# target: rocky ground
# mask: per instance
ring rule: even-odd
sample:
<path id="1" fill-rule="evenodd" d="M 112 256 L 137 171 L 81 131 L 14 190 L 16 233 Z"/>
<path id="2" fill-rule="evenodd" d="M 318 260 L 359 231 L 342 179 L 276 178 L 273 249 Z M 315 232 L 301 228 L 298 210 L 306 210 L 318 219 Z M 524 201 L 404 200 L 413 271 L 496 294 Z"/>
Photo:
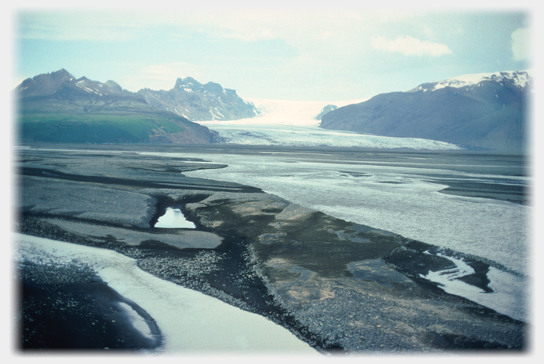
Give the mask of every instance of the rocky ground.
<path id="1" fill-rule="evenodd" d="M 141 268 L 159 277 L 205 293 L 246 310 L 258 313 L 282 325 L 319 350 L 349 353 L 374 351 L 397 352 L 459 350 L 524 350 L 527 346 L 526 325 L 459 297 L 449 295 L 420 277 L 420 272 L 447 267 L 452 262 L 437 255 L 422 254 L 433 247 L 392 233 L 344 221 L 302 207 L 248 186 L 185 177 L 182 172 L 202 168 L 221 168 L 225 166 L 180 157 L 168 158 L 151 155 L 138 155 L 128 150 L 122 153 L 110 153 L 107 148 L 94 147 L 86 151 L 19 149 L 18 154 L 18 209 L 17 230 L 26 234 L 114 250 L 136 259 Z M 79 272 L 73 283 L 59 280 L 54 268 L 46 268 L 22 263 L 17 265 L 22 288 L 18 321 L 22 348 L 56 348 L 59 341 L 66 348 L 81 348 L 77 341 L 65 341 L 61 333 L 56 334 L 56 345 L 44 340 L 43 335 L 59 320 L 69 327 L 88 317 L 85 328 L 101 320 L 111 321 L 108 311 L 123 299 L 94 280 L 89 272 Z M 36 306 L 50 299 L 48 286 L 69 294 L 82 310 L 89 306 L 89 297 L 77 296 L 80 292 L 91 292 L 92 297 L 109 297 L 98 310 L 79 315 L 77 309 L 72 316 L 53 315 L 54 319 L 46 319 Z M 168 207 L 179 207 L 197 229 L 157 229 L 152 226 Z M 487 263 L 474 257 L 469 263 L 477 272 L 465 280 L 484 289 Z M 146 341 L 134 334 L 116 347 L 127 349 L 157 347 L 161 340 Z M 96 339 L 94 347 L 114 346 L 111 342 L 120 343 L 114 331 L 123 326 L 123 318 L 116 316 L 117 329 L 108 325 L 108 343 Z M 41 281 L 35 281 L 36 272 L 40 272 Z"/>

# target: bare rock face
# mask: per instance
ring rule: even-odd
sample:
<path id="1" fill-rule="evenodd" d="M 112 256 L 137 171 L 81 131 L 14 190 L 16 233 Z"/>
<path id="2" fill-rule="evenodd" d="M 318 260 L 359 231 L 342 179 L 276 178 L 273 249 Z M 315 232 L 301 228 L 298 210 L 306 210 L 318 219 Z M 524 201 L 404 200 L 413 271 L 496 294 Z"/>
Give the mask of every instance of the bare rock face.
<path id="1" fill-rule="evenodd" d="M 245 102 L 237 95 L 235 90 L 223 88 L 219 83 L 208 82 L 204 85 L 190 77 L 184 79 L 178 78 L 173 89 L 167 91 L 163 90 L 155 91 L 146 88 L 138 91 L 138 94 L 143 96 L 147 102 L 157 108 L 175 113 L 188 119 L 194 121 L 211 120 L 230 120 L 254 117 L 260 113 L 251 102 Z"/>
<path id="2" fill-rule="evenodd" d="M 82 77 L 77 79 L 65 70 L 62 69 L 56 72 L 40 75 L 24 80 L 15 90 L 18 109 L 18 119 L 19 139 L 23 142 L 49 142 L 92 143 L 96 144 L 113 143 L 142 142 L 188 144 L 208 144 L 218 140 L 215 133 L 204 127 L 176 114 L 156 108 L 149 104 L 143 96 L 123 89 L 114 80 L 103 83 Z"/>
<path id="3" fill-rule="evenodd" d="M 321 120 L 323 116 L 329 112 L 337 109 L 338 108 L 336 105 L 328 104 L 330 105 L 326 105 L 322 110 L 315 118 L 317 120 Z"/>

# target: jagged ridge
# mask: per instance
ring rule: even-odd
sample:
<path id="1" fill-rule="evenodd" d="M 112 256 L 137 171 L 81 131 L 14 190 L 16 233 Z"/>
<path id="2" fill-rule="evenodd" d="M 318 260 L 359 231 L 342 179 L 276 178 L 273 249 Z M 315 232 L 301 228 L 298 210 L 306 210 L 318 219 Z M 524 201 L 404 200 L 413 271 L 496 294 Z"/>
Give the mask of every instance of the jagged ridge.
<path id="1" fill-rule="evenodd" d="M 205 127 L 190 121 L 176 114 L 155 108 L 147 102 L 143 96 L 123 89 L 114 80 L 103 83 L 82 77 L 78 79 L 62 68 L 55 72 L 40 75 L 24 80 L 15 90 L 16 97 L 19 110 L 18 123 L 19 139 L 24 142 L 40 142 L 107 143 L 130 142 L 150 142 L 207 144 L 216 140 L 216 135 Z"/>
<path id="2" fill-rule="evenodd" d="M 163 90 L 157 91 L 151 90 L 147 88 L 137 91 L 141 95 L 154 107 L 173 112 L 194 121 L 213 120 L 232 120 L 244 118 L 250 118 L 259 114 L 259 110 L 250 102 L 245 102 L 237 95 L 235 90 L 223 88 L 220 84 L 209 82 L 203 85 L 190 76 L 184 79 L 178 78 L 173 88 L 167 91 Z"/>

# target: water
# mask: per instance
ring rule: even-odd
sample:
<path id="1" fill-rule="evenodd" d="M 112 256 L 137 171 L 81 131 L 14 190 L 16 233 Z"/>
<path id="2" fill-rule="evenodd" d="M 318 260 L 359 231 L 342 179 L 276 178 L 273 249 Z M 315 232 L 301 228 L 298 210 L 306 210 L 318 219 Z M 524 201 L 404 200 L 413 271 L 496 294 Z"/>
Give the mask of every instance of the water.
<path id="1" fill-rule="evenodd" d="M 527 247 L 530 206 L 496 199 L 460 196 L 439 193 L 451 180 L 469 183 L 484 182 L 490 185 L 496 184 L 525 185 L 529 183 L 528 177 L 517 175 L 482 173 L 474 172 L 479 168 L 491 168 L 489 164 L 479 166 L 469 162 L 470 156 L 458 158 L 467 160 L 465 164 L 438 165 L 435 156 L 429 155 L 418 163 L 410 162 L 400 153 L 392 157 L 388 163 L 377 164 L 375 160 L 340 160 L 321 156 L 266 154 L 259 153 L 254 155 L 196 154 L 190 155 L 230 165 L 222 170 L 202 170 L 183 173 L 184 175 L 240 183 L 254 186 L 298 204 L 350 221 L 394 232 L 409 238 L 471 254 L 488 257 L 520 273 L 527 272 Z M 514 168 L 507 165 L 496 165 L 495 170 Z"/>
<path id="2" fill-rule="evenodd" d="M 195 229 L 196 225 L 192 222 L 187 220 L 183 214 L 180 209 L 168 207 L 166 210 L 164 215 L 160 217 L 157 222 L 154 226 L 156 228 L 182 228 Z"/>
<path id="3" fill-rule="evenodd" d="M 68 265 L 74 263 L 83 264 L 94 270 L 102 280 L 124 297 L 133 301 L 148 313 L 157 323 L 164 337 L 164 346 L 158 349 L 159 352 L 227 353 L 272 351 L 285 353 L 292 352 L 319 355 L 314 349 L 294 336 L 291 332 L 259 315 L 247 312 L 227 304 L 217 299 L 160 279 L 138 268 L 134 260 L 111 250 L 95 248 L 25 235 L 16 234 L 17 250 L 16 260 L 21 261 L 25 259 L 40 264 Z M 145 335 L 151 334 L 148 325 L 135 311 L 130 312 L 135 327 Z M 124 306 L 128 311 L 133 309 Z"/>
<path id="4" fill-rule="evenodd" d="M 487 259 L 493 265 L 487 275 L 493 293 L 479 292 L 451 278 L 445 285 L 438 274 L 431 274 L 427 278 L 443 284 L 444 290 L 467 298 L 517 319 L 529 321 L 527 308 L 530 265 L 530 220 L 533 207 L 527 203 L 527 191 L 531 182 L 525 163 L 522 157 L 460 152 L 421 152 L 363 151 L 333 148 L 275 148 L 235 146 L 229 147 L 211 146 L 199 148 L 198 153 L 189 152 L 177 153 L 141 152 L 165 157 L 200 158 L 206 161 L 228 165 L 227 168 L 184 172 L 186 176 L 239 183 L 260 188 L 294 203 L 349 221 L 397 233 L 405 237 Z"/>
<path id="5" fill-rule="evenodd" d="M 494 271 L 488 274 L 496 293 L 476 295 L 483 297 L 477 298 L 470 291 L 458 293 L 518 319 L 526 319 L 527 281 L 523 277 L 529 274 L 529 224 L 532 207 L 525 203 L 524 192 L 531 182 L 525 172 L 524 162 L 520 157 L 470 154 L 408 153 L 377 152 L 355 153 L 328 151 L 324 150 L 316 154 L 306 151 L 270 152 L 247 154 L 190 154 L 190 156 L 227 164 L 227 168 L 219 170 L 202 170 L 183 173 L 188 176 L 235 182 L 257 187 L 293 202 L 345 220 L 390 231 L 412 239 L 488 259 L 505 268 L 498 273 Z M 456 186 L 455 194 L 440 193 L 449 185 Z M 504 294 L 515 303 L 506 305 L 497 301 L 504 300 Z"/>

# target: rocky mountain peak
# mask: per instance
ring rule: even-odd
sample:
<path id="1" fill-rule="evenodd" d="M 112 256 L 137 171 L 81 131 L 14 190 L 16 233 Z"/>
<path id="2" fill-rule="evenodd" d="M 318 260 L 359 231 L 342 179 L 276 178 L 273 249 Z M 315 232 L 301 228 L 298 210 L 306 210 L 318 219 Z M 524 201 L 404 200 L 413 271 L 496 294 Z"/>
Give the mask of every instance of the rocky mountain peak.
<path id="1" fill-rule="evenodd" d="M 69 82 L 75 79 L 73 75 L 72 75 L 64 69 L 61 69 L 57 71 L 45 74 L 41 74 L 24 80 L 15 90 L 18 96 L 23 97 L 42 95 L 48 95 L 53 93 L 65 82 Z"/>
<path id="2" fill-rule="evenodd" d="M 526 152 L 528 140 L 526 129 L 528 118 L 527 104 L 531 91 L 532 79 L 528 71 L 506 71 L 502 72 L 465 75 L 436 82 L 425 83 L 407 92 L 395 92 L 379 94 L 364 102 L 345 106 L 329 112 L 322 116 L 321 127 L 329 129 L 354 131 L 359 133 L 383 136 L 431 139 L 461 145 L 468 148 L 485 149 L 517 154 Z"/>
<path id="3" fill-rule="evenodd" d="M 189 89 L 193 89 L 202 87 L 202 84 L 195 80 L 194 78 L 190 77 L 186 77 L 185 79 L 179 78 L 176 81 L 176 85 L 175 83 L 174 89 L 185 89 L 185 88 Z"/>
<path id="4" fill-rule="evenodd" d="M 144 97 L 149 104 L 157 108 L 172 112 L 194 121 L 211 120 L 230 120 L 253 117 L 260 113 L 253 104 L 244 102 L 236 93 L 233 89 L 224 89 L 219 83 L 209 82 L 203 85 L 192 77 L 186 77 L 185 79 L 177 78 L 174 88 L 167 91 L 155 91 L 148 89 L 139 90 L 138 93 Z"/>
<path id="5" fill-rule="evenodd" d="M 208 82 L 208 83 L 204 85 L 204 89 L 209 92 L 216 93 L 216 94 L 221 93 L 223 92 L 223 88 L 220 84 L 211 82 Z"/>
<path id="6" fill-rule="evenodd" d="M 149 104 L 143 95 L 124 90 L 114 80 L 103 83 L 83 77 L 76 79 L 64 69 L 53 73 L 39 75 L 25 81 L 16 88 L 20 140 L 32 142 L 41 141 L 51 142 L 90 143 L 145 142 L 206 144 L 215 141 L 215 134 L 208 129 L 176 114 Z"/>
<path id="7" fill-rule="evenodd" d="M 104 85 L 107 87 L 108 91 L 115 93 L 121 93 L 123 90 L 121 86 L 114 81 L 110 80 L 107 80 Z"/>
<path id="8" fill-rule="evenodd" d="M 511 87 L 520 90 L 531 84 L 531 78 L 530 71 L 505 71 L 501 72 L 472 74 L 464 75 L 436 82 L 425 83 L 409 91 L 409 92 L 428 91 L 436 91 L 447 87 L 454 88 L 469 88 L 480 87 L 484 83 L 493 82 Z"/>

